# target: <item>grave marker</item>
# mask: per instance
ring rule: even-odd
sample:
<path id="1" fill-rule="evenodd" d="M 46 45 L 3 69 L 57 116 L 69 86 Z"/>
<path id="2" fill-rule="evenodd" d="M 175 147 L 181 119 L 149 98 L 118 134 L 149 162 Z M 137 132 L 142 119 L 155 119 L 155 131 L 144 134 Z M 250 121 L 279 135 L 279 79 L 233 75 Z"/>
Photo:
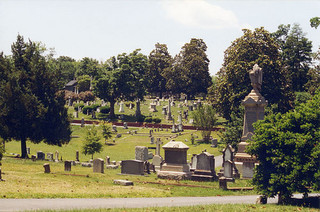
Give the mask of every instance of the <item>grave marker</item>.
<path id="1" fill-rule="evenodd" d="M 96 159 L 94 159 L 93 162 L 93 172 L 102 173 L 104 173 L 104 160 L 100 158 Z"/>

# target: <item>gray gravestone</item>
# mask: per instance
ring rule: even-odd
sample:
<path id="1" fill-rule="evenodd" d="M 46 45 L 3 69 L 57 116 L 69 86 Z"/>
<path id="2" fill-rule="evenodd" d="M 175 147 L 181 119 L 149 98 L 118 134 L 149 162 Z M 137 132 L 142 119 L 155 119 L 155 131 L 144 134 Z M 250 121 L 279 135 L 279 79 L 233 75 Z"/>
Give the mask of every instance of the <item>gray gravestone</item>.
<path id="1" fill-rule="evenodd" d="M 242 171 L 242 177 L 245 178 L 252 178 L 254 173 L 254 162 L 243 162 Z"/>
<path id="2" fill-rule="evenodd" d="M 116 125 L 112 125 L 112 130 L 113 132 L 117 132 L 117 126 Z"/>
<path id="3" fill-rule="evenodd" d="M 154 155 L 152 160 L 152 164 L 154 165 L 156 171 L 159 171 L 160 170 L 160 166 L 163 161 L 163 158 L 159 155 Z"/>
<path id="4" fill-rule="evenodd" d="M 37 159 L 40 160 L 45 160 L 45 153 L 41 152 L 43 151 L 38 151 L 37 154 Z"/>
<path id="5" fill-rule="evenodd" d="M 123 127 L 124 129 L 128 129 L 128 127 L 127 122 L 124 122 Z"/>
<path id="6" fill-rule="evenodd" d="M 44 169 L 44 173 L 50 173 L 50 167 L 49 163 L 46 163 L 43 165 Z"/>
<path id="7" fill-rule="evenodd" d="M 64 170 L 67 171 L 71 171 L 71 161 L 64 161 Z"/>
<path id="8" fill-rule="evenodd" d="M 224 162 L 224 177 L 227 178 L 233 178 L 233 165 L 232 161 L 228 160 Z"/>
<path id="9" fill-rule="evenodd" d="M 154 144 L 154 137 L 151 137 L 150 140 L 150 144 Z"/>
<path id="10" fill-rule="evenodd" d="M 123 160 L 121 163 L 121 174 L 127 174 L 140 175 L 144 175 L 144 162 L 140 160 Z"/>
<path id="11" fill-rule="evenodd" d="M 76 161 L 79 161 L 79 151 L 76 151 Z"/>
<path id="12" fill-rule="evenodd" d="M 148 159 L 148 148 L 144 146 L 136 146 L 135 149 L 135 158 L 136 160 L 147 161 Z"/>
<path id="13" fill-rule="evenodd" d="M 49 161 L 53 161 L 53 153 L 47 153 L 47 158 Z"/>
<path id="14" fill-rule="evenodd" d="M 124 109 L 124 103 L 122 102 L 121 101 L 119 111 L 120 113 L 124 113 L 125 112 Z"/>
<path id="15" fill-rule="evenodd" d="M 94 159 L 93 162 L 93 172 L 102 173 L 104 173 L 104 160 L 100 158 L 96 159 Z"/>
<path id="16" fill-rule="evenodd" d="M 30 154 L 30 147 L 27 147 L 27 154 Z"/>
<path id="17" fill-rule="evenodd" d="M 59 152 L 57 150 L 55 153 L 55 162 L 59 162 Z"/>

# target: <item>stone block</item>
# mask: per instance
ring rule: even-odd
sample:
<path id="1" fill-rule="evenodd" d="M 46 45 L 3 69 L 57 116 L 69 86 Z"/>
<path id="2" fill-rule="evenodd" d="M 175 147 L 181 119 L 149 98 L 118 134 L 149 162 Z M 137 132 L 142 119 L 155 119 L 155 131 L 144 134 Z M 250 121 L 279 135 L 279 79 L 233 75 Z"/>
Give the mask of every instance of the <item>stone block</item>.
<path id="1" fill-rule="evenodd" d="M 102 173 L 104 173 L 104 160 L 100 158 L 96 159 L 94 159 L 93 162 L 93 172 Z"/>
<path id="2" fill-rule="evenodd" d="M 114 180 L 113 183 L 118 185 L 127 186 L 133 186 L 133 182 L 132 181 L 124 180 Z"/>

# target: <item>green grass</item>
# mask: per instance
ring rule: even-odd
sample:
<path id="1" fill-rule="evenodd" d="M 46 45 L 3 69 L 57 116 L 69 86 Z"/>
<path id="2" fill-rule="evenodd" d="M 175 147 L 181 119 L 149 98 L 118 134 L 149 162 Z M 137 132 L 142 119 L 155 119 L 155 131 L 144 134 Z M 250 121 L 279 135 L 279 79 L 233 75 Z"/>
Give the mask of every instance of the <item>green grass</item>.
<path id="1" fill-rule="evenodd" d="M 293 206 L 271 205 L 264 205 L 242 204 L 217 204 L 215 205 L 189 206 L 183 207 L 163 207 L 141 208 L 132 209 L 128 208 L 108 209 L 88 209 L 78 210 L 80 209 L 74 210 L 41 210 L 41 212 L 52 212 L 56 211 L 67 212 L 73 212 L 77 211 L 84 212 L 107 212 L 105 211 L 112 212 L 135 212 L 139 211 L 148 212 L 152 211 L 163 212 L 173 211 L 178 212 L 184 212 L 205 211 L 228 212 L 267 212 L 301 212 L 299 211 L 306 212 L 314 212 L 318 211 L 318 209 L 299 207 Z"/>

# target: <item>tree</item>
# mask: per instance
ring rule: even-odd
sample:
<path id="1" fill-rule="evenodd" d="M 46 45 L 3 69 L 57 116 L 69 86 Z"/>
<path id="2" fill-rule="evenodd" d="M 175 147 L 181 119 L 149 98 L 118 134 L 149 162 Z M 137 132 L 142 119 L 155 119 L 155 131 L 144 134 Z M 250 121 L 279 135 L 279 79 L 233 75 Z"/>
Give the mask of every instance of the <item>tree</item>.
<path id="1" fill-rule="evenodd" d="M 12 46 L 12 61 L 8 64 L 4 58 L 1 59 L 1 74 L 7 79 L 0 81 L 0 136 L 7 141 L 14 139 L 21 141 L 21 158 L 27 158 L 26 145 L 27 138 L 34 143 L 39 143 L 42 141 L 48 144 L 61 146 L 61 145 L 69 142 L 71 133 L 69 118 L 65 107 L 64 92 L 58 92 L 57 74 L 49 69 L 45 57 L 41 55 L 40 46 L 31 41 L 25 43 L 23 37 L 18 34 L 17 40 Z"/>
<path id="2" fill-rule="evenodd" d="M 139 49 L 134 51 L 128 55 L 124 53 L 117 56 L 118 58 L 112 57 L 106 62 L 105 67 L 106 70 L 103 76 L 94 82 L 93 91 L 96 96 L 106 101 L 110 102 L 110 118 L 115 118 L 114 108 L 114 104 L 119 100 L 126 100 L 131 101 L 135 99 L 143 99 L 144 97 L 146 88 L 145 73 L 148 67 L 148 60 L 146 56 L 139 52 Z"/>
<path id="3" fill-rule="evenodd" d="M 78 63 L 72 58 L 71 58 L 67 56 L 61 56 L 56 59 L 52 59 L 52 61 L 53 65 L 57 72 L 59 87 L 61 89 L 70 81 L 74 79 L 75 79 L 75 75 L 77 68 Z"/>
<path id="4" fill-rule="evenodd" d="M 317 28 L 320 24 L 320 17 L 314 17 L 310 19 L 310 26 L 315 28 L 316 30 Z"/>
<path id="5" fill-rule="evenodd" d="M 286 69 L 282 68 L 279 47 L 277 44 L 267 31 L 263 28 L 259 28 L 254 31 L 243 29 L 244 35 L 232 42 L 231 46 L 225 51 L 224 61 L 223 66 L 217 74 L 218 76 L 216 88 L 213 99 L 215 107 L 222 116 L 228 120 L 230 120 L 231 111 L 237 111 L 244 97 L 249 94 L 252 88 L 250 82 L 248 71 L 251 70 L 254 64 L 258 64 L 263 70 L 263 81 L 261 93 L 271 104 L 277 103 L 280 112 L 285 112 L 292 108 L 293 94 Z"/>
<path id="6" fill-rule="evenodd" d="M 94 59 L 86 57 L 82 59 L 79 64 L 78 69 L 76 72 L 77 77 L 78 76 L 87 75 L 93 78 L 94 79 L 99 78 L 101 75 L 101 68 L 98 61 Z"/>
<path id="7" fill-rule="evenodd" d="M 161 99 L 162 97 L 162 93 L 166 91 L 165 87 L 166 83 L 165 73 L 169 68 L 170 70 L 173 60 L 172 56 L 169 53 L 166 44 L 161 44 L 157 43 L 154 50 L 152 50 L 149 56 L 149 69 L 147 69 L 148 82 L 147 87 L 149 92 L 151 93 L 158 92 L 160 96 Z"/>
<path id="8" fill-rule="evenodd" d="M 79 91 L 80 92 L 82 92 L 89 91 L 91 87 L 90 88 L 91 83 L 91 79 L 89 75 L 82 75 L 78 77 L 77 80 Z"/>
<path id="9" fill-rule="evenodd" d="M 194 121 L 193 125 L 197 127 L 201 130 L 203 141 L 208 142 L 209 142 L 212 128 L 216 125 L 217 125 L 217 120 L 216 113 L 212 106 L 210 105 L 203 105 L 205 106 L 201 106 L 196 110 L 192 113 L 192 114 Z"/>
<path id="10" fill-rule="evenodd" d="M 253 183 L 261 194 L 271 197 L 279 194 L 279 202 L 287 203 L 294 192 L 304 193 L 305 197 L 310 192 L 310 188 L 316 190 L 320 190 L 320 171 L 319 167 L 320 155 L 320 101 L 320 93 L 318 92 L 311 100 L 296 107 L 295 109 L 284 114 L 272 114 L 265 117 L 265 119 L 254 124 L 255 130 L 255 134 L 247 149 L 248 153 L 255 156 L 260 163 L 256 168 L 253 179 Z"/>
<path id="11" fill-rule="evenodd" d="M 110 138 L 112 137 L 111 129 L 110 126 L 108 126 L 106 122 L 103 122 L 102 126 L 101 124 L 102 130 L 102 135 L 105 140 L 105 141 Z"/>
<path id="12" fill-rule="evenodd" d="M 96 153 L 100 153 L 103 149 L 103 146 L 100 141 L 101 137 L 98 134 L 98 132 L 95 126 L 93 125 L 92 127 L 88 127 L 86 130 L 86 134 L 85 139 L 86 139 L 83 144 L 82 149 L 82 153 L 86 155 L 88 154 L 92 156 L 91 158 L 93 159 L 93 155 Z"/>
<path id="13" fill-rule="evenodd" d="M 320 59 L 320 49 L 313 55 L 313 59 L 316 61 L 316 65 L 312 68 L 309 70 L 308 75 L 308 81 L 305 86 L 309 93 L 313 95 L 314 95 L 316 90 L 320 87 L 320 67 L 319 63 Z"/>
<path id="14" fill-rule="evenodd" d="M 204 41 L 201 39 L 191 38 L 190 43 L 186 43 L 182 48 L 179 54 L 174 58 L 174 62 L 173 67 L 171 71 L 166 78 L 167 78 L 167 87 L 171 89 L 171 91 L 177 94 L 182 91 L 188 95 L 188 98 L 197 94 L 202 93 L 206 94 L 209 86 L 210 88 L 212 81 L 209 72 L 209 60 L 206 54 L 207 47 Z M 169 78 L 173 76 L 177 76 L 177 78 Z M 179 90 L 175 90 L 172 88 L 177 88 L 178 86 Z M 176 81 L 182 82 L 178 84 Z"/>
<path id="15" fill-rule="evenodd" d="M 295 91 L 301 92 L 305 90 L 305 85 L 308 80 L 307 74 L 310 69 L 312 58 L 311 56 L 312 52 L 312 42 L 307 39 L 301 28 L 298 24 L 295 24 L 291 27 L 289 23 L 288 25 L 280 25 L 277 31 L 271 34 L 280 46 L 280 52 L 283 65 L 286 67 L 290 77 L 293 89 Z"/>

